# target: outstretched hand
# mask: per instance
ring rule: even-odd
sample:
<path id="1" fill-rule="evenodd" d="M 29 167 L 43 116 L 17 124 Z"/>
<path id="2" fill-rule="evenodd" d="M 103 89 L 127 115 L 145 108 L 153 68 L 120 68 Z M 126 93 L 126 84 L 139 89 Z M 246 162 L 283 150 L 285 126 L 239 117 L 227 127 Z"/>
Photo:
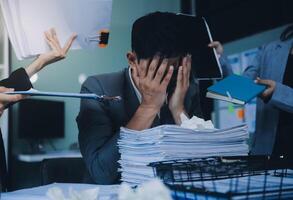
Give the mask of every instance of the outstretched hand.
<path id="1" fill-rule="evenodd" d="M 61 47 L 60 43 L 57 36 L 55 29 L 51 28 L 50 30 L 45 32 L 45 37 L 46 41 L 52 50 L 48 52 L 40 55 L 39 55 L 37 59 L 26 68 L 27 73 L 30 77 L 34 75 L 36 73 L 41 70 L 46 66 L 52 63 L 56 62 L 65 58 L 72 44 L 77 36 L 74 32 L 67 41 L 63 47 Z"/>

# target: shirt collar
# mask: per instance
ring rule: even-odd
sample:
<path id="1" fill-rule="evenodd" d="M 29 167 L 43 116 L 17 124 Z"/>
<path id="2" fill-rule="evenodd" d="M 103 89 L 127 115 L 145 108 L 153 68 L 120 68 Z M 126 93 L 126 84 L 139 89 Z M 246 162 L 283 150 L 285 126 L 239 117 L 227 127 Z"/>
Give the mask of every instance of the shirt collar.
<path id="1" fill-rule="evenodd" d="M 133 80 L 131 72 L 131 68 L 129 66 L 129 71 L 128 69 L 129 73 L 128 71 L 130 79 L 132 86 L 133 87 L 138 100 L 141 104 L 142 100 L 142 96 L 138 89 L 137 88 Z"/>

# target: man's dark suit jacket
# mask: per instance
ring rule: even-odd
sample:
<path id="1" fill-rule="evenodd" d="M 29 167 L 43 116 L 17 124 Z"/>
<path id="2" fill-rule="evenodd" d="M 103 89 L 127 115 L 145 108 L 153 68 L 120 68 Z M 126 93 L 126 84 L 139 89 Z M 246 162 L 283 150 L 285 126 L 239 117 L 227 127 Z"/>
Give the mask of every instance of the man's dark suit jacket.
<path id="1" fill-rule="evenodd" d="M 98 184 L 111 184 L 118 183 L 120 178 L 120 174 L 118 171 L 119 166 L 118 161 L 120 157 L 118 150 L 117 141 L 119 137 L 119 130 L 121 126 L 125 126 L 130 120 L 139 106 L 139 101 L 136 95 L 130 79 L 128 68 L 121 71 L 114 73 L 98 75 L 90 77 L 84 82 L 81 89 L 81 93 L 94 93 L 98 95 L 104 95 L 114 96 L 119 95 L 122 97 L 122 101 L 118 102 L 97 102 L 99 101 L 85 99 L 81 100 L 80 111 L 77 117 L 77 122 L 79 130 L 79 142 L 82 155 L 93 180 Z M 198 88 L 194 81 L 190 85 L 185 101 L 185 106 L 186 110 L 190 116 L 201 116 L 198 92 Z M 152 126 L 157 126 L 163 124 L 175 124 L 173 119 L 167 105 L 166 105 L 161 109 L 160 116 L 155 119 Z"/>
<path id="2" fill-rule="evenodd" d="M 14 91 L 28 90 L 33 87 L 28 76 L 25 70 L 26 69 L 20 68 L 12 73 L 8 78 L 1 81 L 0 82 L 0 86 L 6 87 L 9 88 L 13 88 L 16 90 Z M 0 188 L 2 188 L 2 191 L 5 191 L 7 186 L 7 171 L 5 153 L 4 149 L 4 145 L 1 130 L 0 128 L 0 185 L 1 183 Z"/>

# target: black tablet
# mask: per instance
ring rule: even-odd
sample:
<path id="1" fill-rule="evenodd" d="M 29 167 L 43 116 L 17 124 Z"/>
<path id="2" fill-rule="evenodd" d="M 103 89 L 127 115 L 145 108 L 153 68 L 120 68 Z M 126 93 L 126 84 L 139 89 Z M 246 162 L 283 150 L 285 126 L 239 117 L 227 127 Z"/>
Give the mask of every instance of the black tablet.
<path id="1" fill-rule="evenodd" d="M 222 69 L 215 49 L 208 47 L 208 44 L 213 41 L 211 33 L 209 27 L 205 18 L 201 17 L 197 17 L 181 14 L 177 14 L 182 18 L 181 23 L 182 21 L 182 27 L 185 31 L 184 32 L 184 42 L 192 55 L 192 71 L 193 77 L 199 80 L 219 79 L 223 79 Z"/>

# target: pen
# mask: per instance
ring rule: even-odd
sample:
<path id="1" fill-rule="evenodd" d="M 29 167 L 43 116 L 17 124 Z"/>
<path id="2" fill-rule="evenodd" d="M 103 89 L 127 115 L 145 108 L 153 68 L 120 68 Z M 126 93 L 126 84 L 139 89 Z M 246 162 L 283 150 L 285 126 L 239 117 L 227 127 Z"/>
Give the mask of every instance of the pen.
<path id="1" fill-rule="evenodd" d="M 229 92 L 230 91 L 226 91 L 226 93 L 230 101 L 231 100 L 232 102 L 232 97 Z"/>

